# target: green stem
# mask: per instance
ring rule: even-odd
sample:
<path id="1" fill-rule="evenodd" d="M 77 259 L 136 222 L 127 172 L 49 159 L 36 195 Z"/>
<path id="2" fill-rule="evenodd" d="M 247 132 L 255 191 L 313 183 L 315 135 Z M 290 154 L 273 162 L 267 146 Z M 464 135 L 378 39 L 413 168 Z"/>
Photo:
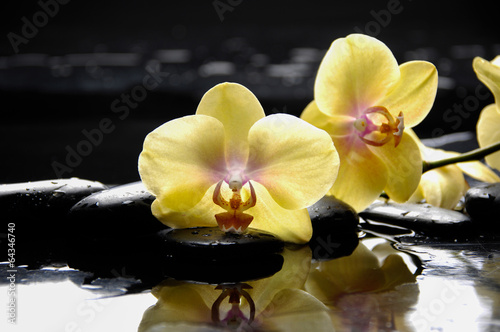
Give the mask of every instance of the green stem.
<path id="1" fill-rule="evenodd" d="M 490 154 L 500 150 L 500 142 L 498 142 L 483 148 L 479 148 L 462 154 L 458 156 L 440 160 L 436 161 L 423 161 L 423 173 L 436 168 L 444 166 L 461 162 L 465 162 L 469 161 L 480 160 L 486 156 Z"/>

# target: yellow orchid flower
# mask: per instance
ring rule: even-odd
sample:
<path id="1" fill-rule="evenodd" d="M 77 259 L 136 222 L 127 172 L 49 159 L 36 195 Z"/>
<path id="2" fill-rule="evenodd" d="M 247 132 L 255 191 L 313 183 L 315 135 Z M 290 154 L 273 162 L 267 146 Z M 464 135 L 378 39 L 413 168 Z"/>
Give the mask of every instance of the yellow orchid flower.
<path id="1" fill-rule="evenodd" d="M 473 61 L 473 68 L 479 80 L 487 86 L 493 94 L 496 102 L 487 106 L 482 110 L 477 125 L 477 136 L 480 148 L 496 143 L 500 141 L 500 67 L 500 56 L 498 56 L 490 62 L 479 57 L 476 57 Z M 486 163 L 491 166 L 499 170 L 500 170 L 500 152 L 496 152 L 485 157 Z"/>
<path id="2" fill-rule="evenodd" d="M 322 61 L 317 74 L 314 90 L 315 100 L 308 105 L 301 116 L 304 120 L 328 132 L 332 138 L 340 156 L 339 176 L 329 193 L 349 204 L 359 211 L 367 207 L 384 191 L 396 202 L 406 202 L 418 186 L 422 170 L 422 162 L 417 143 L 403 129 L 413 127 L 422 121 L 432 107 L 437 89 L 437 70 L 431 63 L 423 61 L 410 61 L 398 66 L 397 62 L 389 48 L 377 39 L 362 34 L 351 34 L 345 38 L 335 39 Z"/>
<path id="3" fill-rule="evenodd" d="M 265 117 L 262 107 L 256 97 L 244 86 L 234 83 L 222 83 L 209 90 L 202 98 L 195 115 L 175 119 L 164 124 L 147 135 L 139 160 L 139 172 L 144 185 L 156 198 L 152 205 L 152 212 L 156 218 L 168 226 L 175 228 L 186 228 L 198 226 L 218 226 L 224 231 L 243 232 L 252 221 L 252 228 L 272 233 L 288 242 L 303 243 L 308 242 L 312 234 L 310 218 L 306 208 L 323 197 L 336 180 L 339 164 L 339 157 L 329 135 L 325 132 L 294 116 L 283 114 L 276 114 Z"/>
<path id="4" fill-rule="evenodd" d="M 464 173 L 478 180 L 485 182 L 500 182 L 500 178 L 492 170 L 482 163 L 478 161 L 471 161 L 469 162 L 461 162 L 433 169 L 422 174 L 420 182 L 417 189 L 410 198 L 408 202 L 420 202 L 424 200 L 431 205 L 449 209 L 454 209 L 465 194 L 469 188 L 469 186 L 464 176 Z M 446 159 L 459 156 L 461 153 L 431 148 L 424 145 L 412 130 L 407 130 L 408 134 L 412 136 L 419 146 L 422 156 L 425 161 L 434 161 Z"/>

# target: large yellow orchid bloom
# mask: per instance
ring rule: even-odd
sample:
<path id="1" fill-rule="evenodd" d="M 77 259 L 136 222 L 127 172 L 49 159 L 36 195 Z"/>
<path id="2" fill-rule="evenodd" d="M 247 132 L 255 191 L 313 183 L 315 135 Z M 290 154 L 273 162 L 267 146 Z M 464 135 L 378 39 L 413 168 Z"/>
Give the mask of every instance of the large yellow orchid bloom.
<path id="1" fill-rule="evenodd" d="M 396 60 L 388 47 L 377 39 L 362 34 L 353 34 L 334 41 L 322 61 L 317 74 L 314 90 L 315 100 L 306 107 L 301 118 L 329 133 L 340 155 L 340 166 L 338 178 L 329 193 L 349 204 L 359 211 L 367 207 L 384 191 L 395 201 L 404 202 L 412 195 L 418 185 L 422 171 L 422 161 L 418 147 L 414 139 L 404 132 L 404 128 L 411 128 L 423 120 L 432 107 L 437 89 L 437 70 L 431 63 L 423 61 L 411 61 L 398 66 Z"/>
<path id="2" fill-rule="evenodd" d="M 325 132 L 296 117 L 285 114 L 276 114 L 265 117 L 262 107 L 256 97 L 244 86 L 234 83 L 222 83 L 209 90 L 203 97 L 195 114 L 170 121 L 151 132 L 145 139 L 143 150 L 139 158 L 139 172 L 144 185 L 156 198 L 152 205 L 152 213 L 163 223 L 174 228 L 186 228 L 198 226 L 219 226 L 223 231 L 243 232 L 252 221 L 252 228 L 273 233 L 285 241 L 299 243 L 308 242 L 313 233 L 309 215 L 306 209 L 325 195 L 336 179 L 339 165 L 339 157 L 329 135 Z"/>

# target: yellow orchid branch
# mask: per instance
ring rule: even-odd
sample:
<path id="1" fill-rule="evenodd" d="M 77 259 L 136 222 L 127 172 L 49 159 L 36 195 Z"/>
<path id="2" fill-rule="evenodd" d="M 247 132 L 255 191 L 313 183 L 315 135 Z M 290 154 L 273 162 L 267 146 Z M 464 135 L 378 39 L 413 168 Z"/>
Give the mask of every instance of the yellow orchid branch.
<path id="1" fill-rule="evenodd" d="M 424 173 L 433 169 L 448 165 L 457 163 L 461 162 L 465 162 L 484 159 L 483 158 L 490 154 L 500 150 L 500 142 L 495 143 L 483 148 L 479 148 L 462 154 L 458 156 L 444 159 L 435 161 L 423 161 L 423 168 L 422 172 Z"/>

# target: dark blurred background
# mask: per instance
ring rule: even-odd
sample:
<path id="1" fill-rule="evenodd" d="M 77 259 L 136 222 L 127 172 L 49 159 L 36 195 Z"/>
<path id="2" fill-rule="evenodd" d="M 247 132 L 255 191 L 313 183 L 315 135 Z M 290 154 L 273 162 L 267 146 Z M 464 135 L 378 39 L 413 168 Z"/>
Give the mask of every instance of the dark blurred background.
<path id="1" fill-rule="evenodd" d="M 426 120 L 414 130 L 422 137 L 432 138 L 451 133 L 473 131 L 481 108 L 494 101 L 472 71 L 472 60 L 476 55 L 490 60 L 500 53 L 500 45 L 497 12 L 492 1 L 467 1 L 271 1 L 249 0 L 167 1 L 117 1 L 41 0 L 37 1 L 3 1 L 0 13 L 0 96 L 1 100 L 0 137 L 0 184 L 66 177 L 77 177 L 115 184 L 138 180 L 137 161 L 145 135 L 161 124 L 173 118 L 194 113 L 202 94 L 217 83 L 229 81 L 244 84 L 257 95 L 267 113 L 284 112 L 298 115 L 313 97 L 314 78 L 321 58 L 333 40 L 354 32 L 362 32 L 376 37 L 388 45 L 400 63 L 414 59 L 429 60 L 439 69 L 439 88 L 434 108 Z"/>

